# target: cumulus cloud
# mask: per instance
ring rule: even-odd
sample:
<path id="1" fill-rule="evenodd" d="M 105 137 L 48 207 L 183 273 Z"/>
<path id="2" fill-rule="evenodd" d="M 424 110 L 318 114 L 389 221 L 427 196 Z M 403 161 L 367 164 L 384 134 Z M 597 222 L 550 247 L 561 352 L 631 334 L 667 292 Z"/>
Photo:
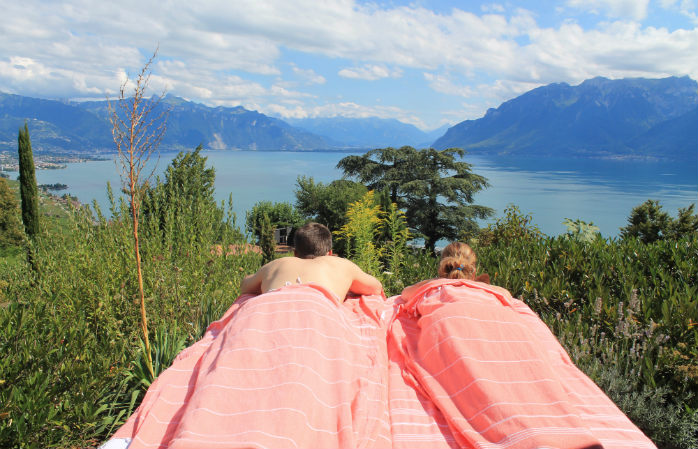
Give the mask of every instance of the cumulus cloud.
<path id="1" fill-rule="evenodd" d="M 385 66 L 379 65 L 365 65 L 367 66 L 341 69 L 338 73 L 341 76 L 347 78 L 367 80 L 376 80 L 384 78 L 399 78 L 402 74 L 402 70 L 398 69 L 390 69 Z"/>
<path id="2" fill-rule="evenodd" d="M 394 106 L 374 106 L 364 105 L 353 102 L 337 102 L 302 109 L 298 107 L 287 107 L 277 104 L 271 105 L 269 111 L 284 118 L 332 117 L 367 118 L 373 117 L 382 118 L 394 118 L 406 123 L 413 124 L 419 128 L 426 129 L 425 123 L 416 114 Z"/>
<path id="3" fill-rule="evenodd" d="M 446 76 L 432 73 L 424 73 L 423 76 L 428 81 L 431 88 L 436 91 L 441 93 L 466 97 L 471 97 L 475 92 L 471 86 L 455 85 L 453 81 Z"/>
<path id="4" fill-rule="evenodd" d="M 593 13 L 598 14 L 606 14 L 611 17 L 639 21 L 645 19 L 647 15 L 649 0 L 567 0 L 568 6 Z"/>
<path id="5" fill-rule="evenodd" d="M 674 10 L 678 11 L 683 15 L 691 20 L 693 23 L 698 24 L 698 16 L 696 13 L 696 2 L 693 0 L 660 0 L 660 4 L 663 8 L 674 11 Z"/>
<path id="6" fill-rule="evenodd" d="M 415 123 L 417 116 L 404 108 L 358 106 L 354 102 L 336 103 L 336 97 L 319 98 L 309 95 L 303 89 L 330 89 L 332 76 L 312 64 L 329 64 L 340 77 L 367 80 L 405 78 L 414 73 L 432 90 L 468 99 L 469 110 L 481 109 L 506 95 L 514 95 L 527 88 L 554 82 L 576 83 L 593 76 L 610 77 L 688 75 L 698 79 L 698 30 L 649 26 L 648 0 L 567 0 L 564 13 L 589 12 L 600 14 L 599 24 L 581 25 L 573 18 L 544 28 L 538 24 L 536 12 L 497 3 L 484 4 L 478 13 L 460 10 L 457 1 L 448 12 L 437 12 L 414 3 L 400 7 L 346 0 L 319 2 L 312 0 L 210 0 L 201 2 L 129 0 L 114 2 L 28 0 L 4 4 L 0 33 L 0 90 L 43 97 L 102 98 L 115 92 L 125 74 L 137 72 L 159 43 L 159 57 L 154 67 L 153 90 L 163 90 L 212 105 L 242 105 L 289 115 L 327 113 L 388 115 Z M 695 2 L 690 0 L 659 0 L 657 5 L 695 19 Z"/>
<path id="7" fill-rule="evenodd" d="M 292 67 L 293 72 L 301 79 L 305 82 L 309 84 L 323 84 L 327 81 L 324 77 L 318 74 L 312 69 L 302 69 L 298 67 L 294 64 Z"/>

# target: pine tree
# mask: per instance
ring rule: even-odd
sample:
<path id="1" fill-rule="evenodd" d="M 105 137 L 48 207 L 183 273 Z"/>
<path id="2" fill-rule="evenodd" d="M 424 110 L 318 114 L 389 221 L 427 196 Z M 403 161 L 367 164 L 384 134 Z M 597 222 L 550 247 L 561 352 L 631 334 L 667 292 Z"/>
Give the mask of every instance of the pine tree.
<path id="1" fill-rule="evenodd" d="M 19 167 L 20 192 L 21 200 L 22 218 L 27 236 L 32 239 L 38 234 L 39 230 L 38 191 L 36 180 L 32 149 L 27 125 L 25 121 L 24 129 L 20 128 L 18 139 Z"/>

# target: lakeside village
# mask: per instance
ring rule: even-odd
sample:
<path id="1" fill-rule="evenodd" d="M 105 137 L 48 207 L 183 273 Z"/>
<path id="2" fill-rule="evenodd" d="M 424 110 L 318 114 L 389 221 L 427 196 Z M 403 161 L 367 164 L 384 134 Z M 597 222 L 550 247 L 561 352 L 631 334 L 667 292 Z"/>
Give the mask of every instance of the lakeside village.
<path id="1" fill-rule="evenodd" d="M 56 169 L 64 169 L 68 163 L 74 163 L 99 160 L 105 160 L 104 157 L 95 156 L 80 154 L 82 155 L 69 155 L 38 153 L 34 153 L 34 161 L 35 169 L 39 170 Z M 19 171 L 19 165 L 17 151 L 6 151 L 0 151 L 0 172 L 15 172 Z"/>

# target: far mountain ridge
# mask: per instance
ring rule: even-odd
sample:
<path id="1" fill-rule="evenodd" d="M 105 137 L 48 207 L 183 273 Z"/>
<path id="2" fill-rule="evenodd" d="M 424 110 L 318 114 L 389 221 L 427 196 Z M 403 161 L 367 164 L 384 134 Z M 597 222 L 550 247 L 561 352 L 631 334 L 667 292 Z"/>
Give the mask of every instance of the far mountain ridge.
<path id="1" fill-rule="evenodd" d="M 688 77 L 656 79 L 637 78 L 614 80 L 598 77 L 583 82 L 577 86 L 560 83 L 551 84 L 534 89 L 502 104 L 497 109 L 491 109 L 480 119 L 461 122 L 448 130 L 445 135 L 433 142 L 435 148 L 461 147 L 474 154 L 504 154 L 530 156 L 651 157 L 673 159 L 698 158 L 698 139 L 689 138 L 698 134 L 698 121 L 678 120 L 674 126 L 658 126 L 663 123 L 683 116 L 698 105 L 698 84 Z M 654 143 L 646 142 L 640 137 L 646 134 Z"/>
<path id="2" fill-rule="evenodd" d="M 534 89 L 491 109 L 481 118 L 462 122 L 446 130 L 442 128 L 428 132 L 394 119 L 338 117 L 282 120 L 243 107 L 209 106 L 171 95 L 164 96 L 161 105 L 170 109 L 166 133 L 160 147 L 165 150 L 191 149 L 200 144 L 211 150 L 303 151 L 336 150 L 362 151 L 375 148 L 404 146 L 445 148 L 460 147 L 473 154 L 542 157 L 584 157 L 698 159 L 698 122 L 696 118 L 698 103 L 698 84 L 688 77 L 655 79 L 636 78 L 615 80 L 597 77 L 572 86 L 566 83 L 554 83 Z M 16 151 L 18 129 L 28 120 L 34 151 L 48 153 L 93 153 L 114 151 L 106 101 L 85 101 L 50 100 L 0 93 L 0 150 Z"/>
<path id="3" fill-rule="evenodd" d="M 424 147 L 428 146 L 446 131 L 448 127 L 443 127 L 427 132 L 421 130 L 415 126 L 393 119 L 388 119 L 375 117 L 357 118 L 339 117 L 323 117 L 285 120 L 292 125 L 321 136 L 338 146 L 342 146 L 363 149 L 370 149 L 384 147 L 399 147 L 403 146 Z"/>

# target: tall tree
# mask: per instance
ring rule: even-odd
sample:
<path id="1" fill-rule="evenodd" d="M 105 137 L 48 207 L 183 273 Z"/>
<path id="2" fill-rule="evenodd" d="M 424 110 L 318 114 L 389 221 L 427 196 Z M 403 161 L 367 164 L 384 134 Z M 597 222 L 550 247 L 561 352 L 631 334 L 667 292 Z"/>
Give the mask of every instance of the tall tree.
<path id="1" fill-rule="evenodd" d="M 296 199 L 295 206 L 298 211 L 306 217 L 325 225 L 332 231 L 338 230 L 344 225 L 348 208 L 350 204 L 360 199 L 368 191 L 363 184 L 347 180 L 335 180 L 328 184 L 320 182 L 316 183 L 312 177 L 299 176 L 297 180 L 297 188 L 295 192 Z"/>
<path id="2" fill-rule="evenodd" d="M 31 145 L 28 128 L 25 121 L 24 128 L 19 129 L 18 144 L 19 168 L 20 194 L 21 198 L 22 219 L 27 236 L 32 239 L 38 234 L 39 230 L 38 191 L 36 180 L 35 169 Z"/>
<path id="3" fill-rule="evenodd" d="M 427 149 L 417 150 L 412 147 L 406 146 L 399 149 L 389 148 L 372 150 L 361 156 L 348 156 L 339 161 L 337 167 L 343 170 L 346 176 L 354 177 L 372 189 L 388 189 L 392 201 L 405 211 L 408 224 L 415 234 L 424 238 L 426 248 L 434 252 L 436 242 L 441 239 L 455 240 L 475 233 L 478 228 L 476 220 L 489 217 L 494 212 L 490 208 L 473 204 L 473 194 L 489 186 L 485 178 L 472 172 L 472 165 L 461 160 L 465 153 L 463 149 L 453 148 L 443 150 Z"/>
<path id="4" fill-rule="evenodd" d="M 174 250 L 185 242 L 202 242 L 220 238 L 225 226 L 224 218 L 225 212 L 217 203 L 214 197 L 215 168 L 206 166 L 207 158 L 200 155 L 203 146 L 199 145 L 194 151 L 180 152 L 166 168 L 164 183 L 158 177 L 153 187 L 146 188 L 142 202 L 141 223 L 146 231 L 154 229 L 165 231 L 162 237 L 170 242 Z"/>

